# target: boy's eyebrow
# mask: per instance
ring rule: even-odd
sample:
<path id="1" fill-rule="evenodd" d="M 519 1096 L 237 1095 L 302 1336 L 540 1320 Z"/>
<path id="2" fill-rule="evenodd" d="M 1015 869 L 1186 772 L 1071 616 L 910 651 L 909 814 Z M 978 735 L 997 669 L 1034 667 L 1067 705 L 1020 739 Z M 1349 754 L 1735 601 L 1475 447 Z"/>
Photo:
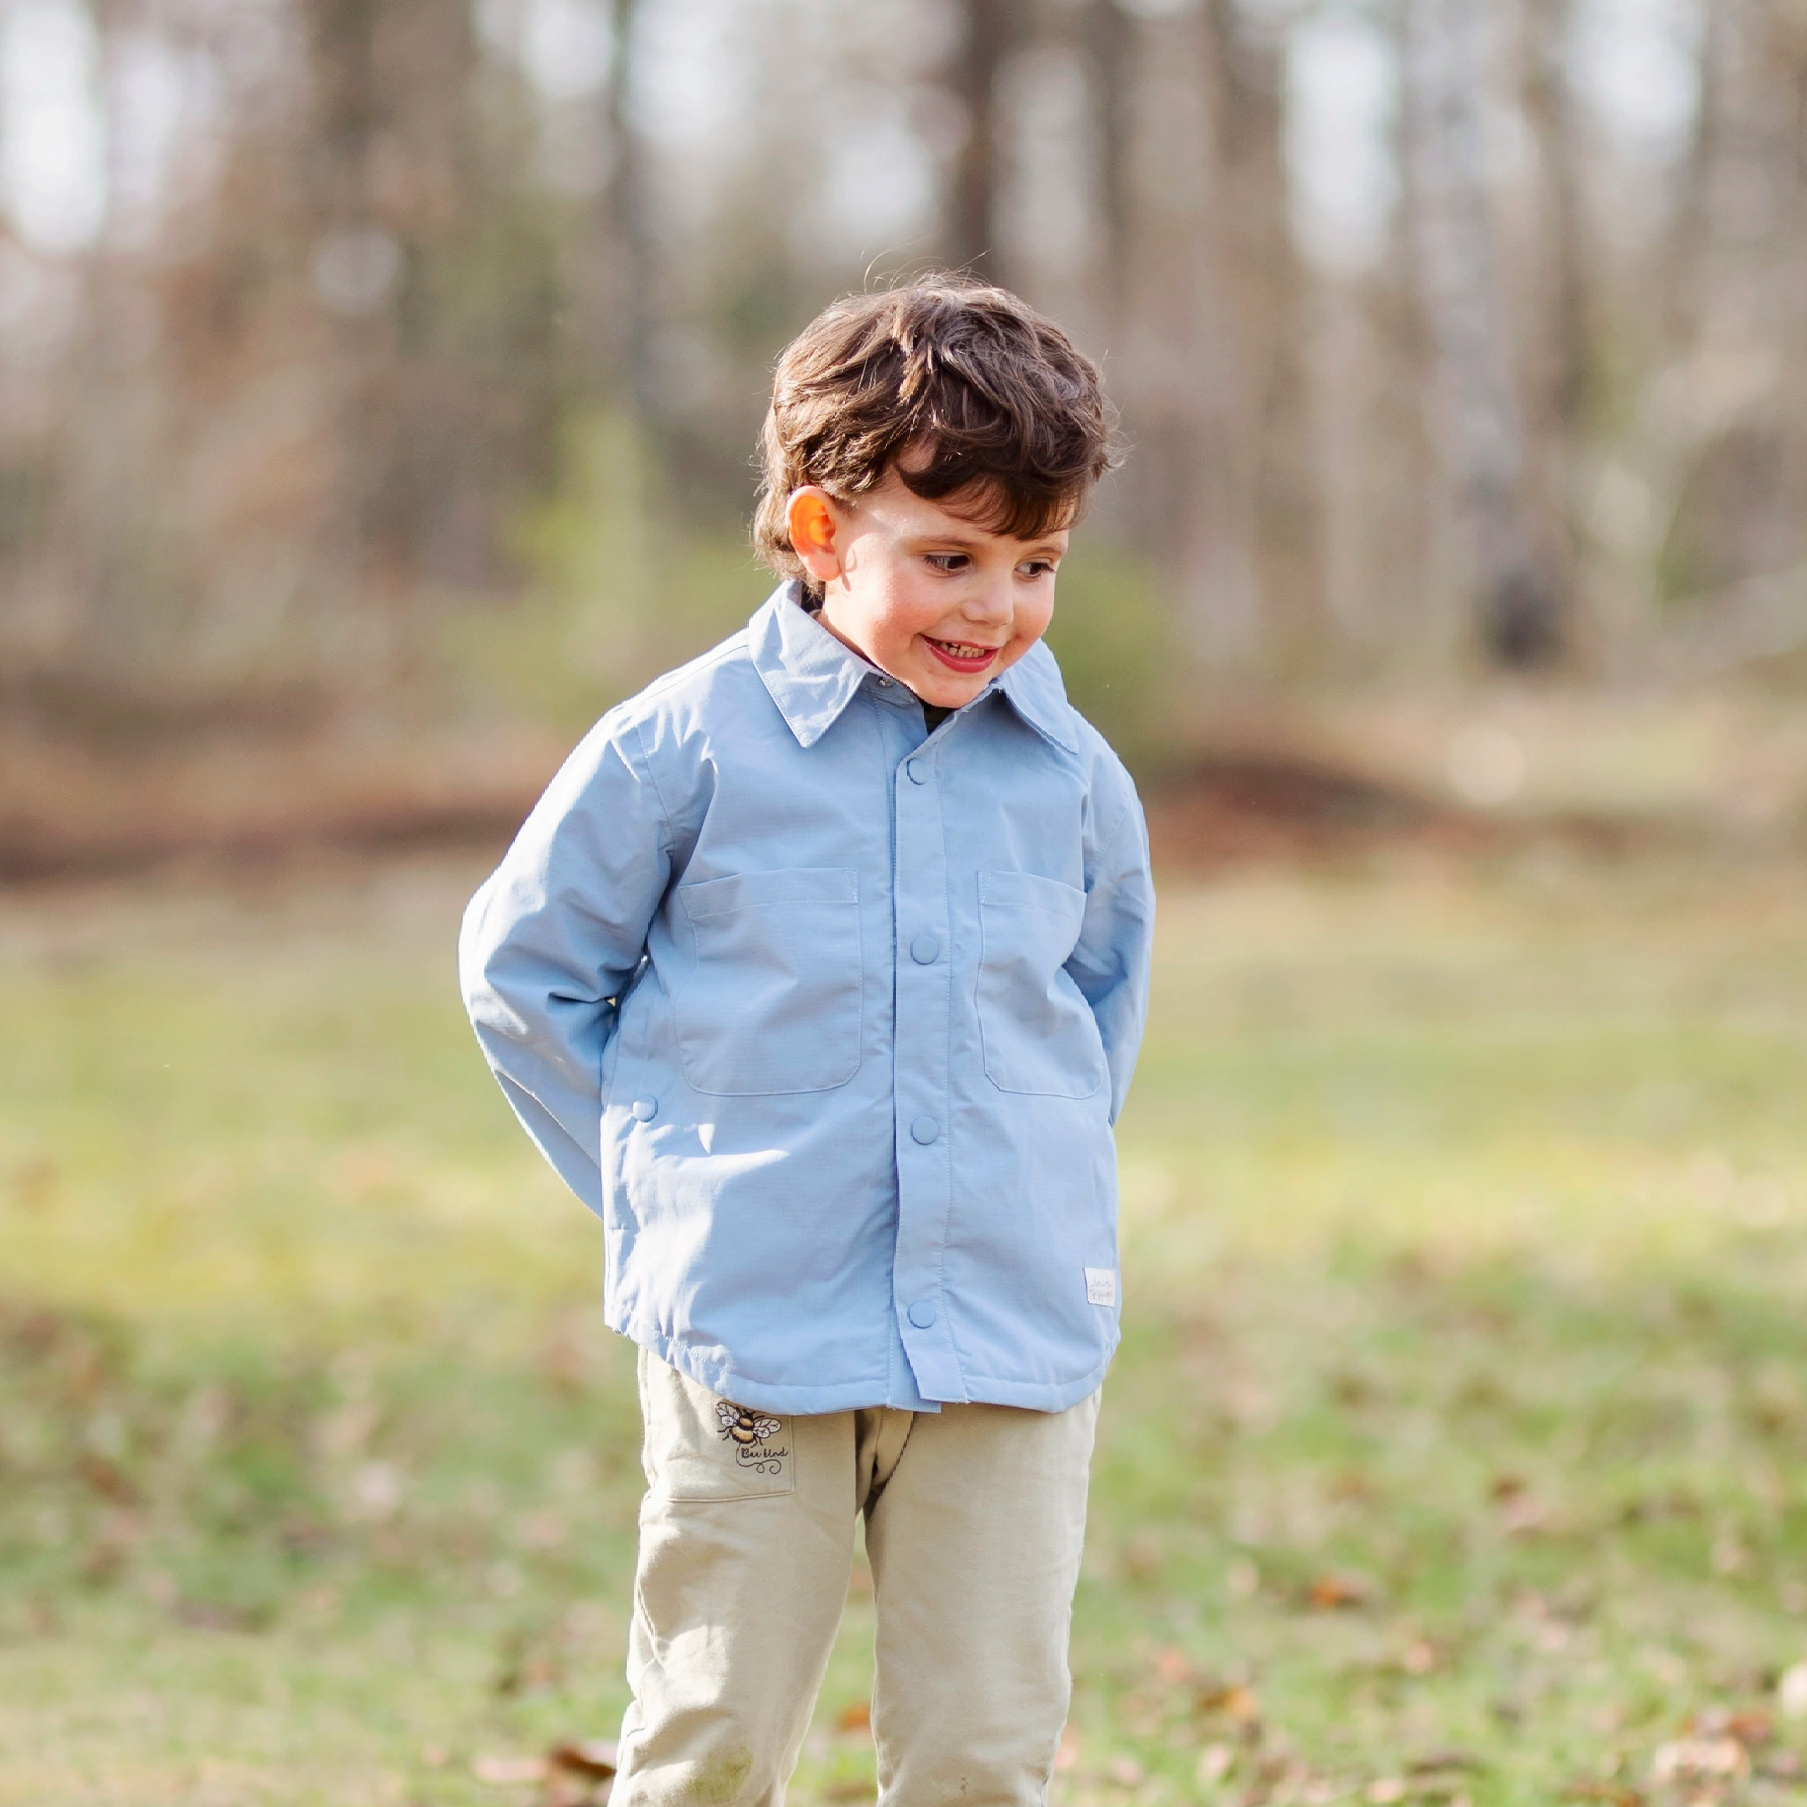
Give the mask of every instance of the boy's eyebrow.
<path id="1" fill-rule="evenodd" d="M 919 544 L 950 545 L 961 549 L 982 547 L 999 536 L 974 528 L 970 532 L 948 531 L 925 532 L 912 537 Z M 1023 556 L 1027 557 L 1045 554 L 1059 556 L 1064 554 L 1065 549 L 1053 536 L 1025 545 Z"/>

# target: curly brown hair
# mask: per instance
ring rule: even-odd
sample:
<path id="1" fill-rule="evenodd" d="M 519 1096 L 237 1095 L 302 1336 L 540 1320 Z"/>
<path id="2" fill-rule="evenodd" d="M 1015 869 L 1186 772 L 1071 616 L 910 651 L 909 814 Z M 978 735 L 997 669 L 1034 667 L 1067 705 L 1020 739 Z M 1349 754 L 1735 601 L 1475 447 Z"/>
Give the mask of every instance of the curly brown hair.
<path id="1" fill-rule="evenodd" d="M 893 465 L 911 492 L 928 500 L 971 497 L 960 512 L 989 530 L 1027 539 L 1078 519 L 1096 482 L 1119 461 L 1113 415 L 1096 368 L 1059 328 L 1007 290 L 937 274 L 888 291 L 847 297 L 831 305 L 791 342 L 780 358 L 762 436 L 763 477 L 753 529 L 755 550 L 768 569 L 815 589 L 791 543 L 786 519 L 789 496 L 801 486 L 816 484 L 840 501 L 850 501 L 879 484 Z M 905 451 L 913 453 L 907 471 L 898 462 Z"/>

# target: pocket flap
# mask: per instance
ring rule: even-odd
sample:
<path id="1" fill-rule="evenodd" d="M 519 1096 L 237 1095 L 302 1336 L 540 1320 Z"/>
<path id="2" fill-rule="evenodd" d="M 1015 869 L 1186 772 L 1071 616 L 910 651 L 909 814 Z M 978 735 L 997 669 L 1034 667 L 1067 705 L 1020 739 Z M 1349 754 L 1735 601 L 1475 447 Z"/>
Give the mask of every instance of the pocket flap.
<path id="1" fill-rule="evenodd" d="M 852 869 L 805 868 L 737 874 L 678 887 L 676 895 L 691 923 L 749 908 L 774 907 L 804 903 L 858 903 L 858 872 Z"/>
<path id="2" fill-rule="evenodd" d="M 980 890 L 981 902 L 1013 907 L 1038 909 L 1077 924 L 1083 917 L 1087 899 L 1085 891 L 1061 881 L 1022 871 L 986 870 L 981 873 Z"/>

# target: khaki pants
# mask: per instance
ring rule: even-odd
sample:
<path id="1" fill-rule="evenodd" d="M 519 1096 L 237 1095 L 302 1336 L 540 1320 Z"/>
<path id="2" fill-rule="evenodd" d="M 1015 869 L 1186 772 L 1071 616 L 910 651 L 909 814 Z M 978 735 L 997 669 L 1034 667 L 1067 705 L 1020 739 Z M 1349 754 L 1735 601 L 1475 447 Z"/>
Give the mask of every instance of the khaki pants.
<path id="1" fill-rule="evenodd" d="M 633 1702 L 624 1721 L 612 1807 L 781 1807 L 847 1598 L 856 1514 L 864 1512 L 878 1626 L 873 1720 L 881 1800 L 890 1807 L 1026 1807 L 1043 1802 L 1070 1696 L 1066 1659 L 1071 1603 L 1079 1566 L 1098 1395 L 1059 1415 L 986 1405 L 950 1406 L 935 1414 L 876 1409 L 791 1417 L 744 1413 L 643 1350 L 640 1371 L 647 1474 L 629 1658 Z"/>

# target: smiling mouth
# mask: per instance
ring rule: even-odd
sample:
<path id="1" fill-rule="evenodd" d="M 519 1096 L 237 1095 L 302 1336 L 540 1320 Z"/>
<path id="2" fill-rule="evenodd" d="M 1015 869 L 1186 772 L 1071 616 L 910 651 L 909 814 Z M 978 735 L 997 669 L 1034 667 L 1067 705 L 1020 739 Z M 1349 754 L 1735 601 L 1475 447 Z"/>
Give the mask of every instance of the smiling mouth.
<path id="1" fill-rule="evenodd" d="M 981 671 L 995 659 L 1000 648 L 976 644 L 940 640 L 924 635 L 925 643 L 940 661 L 953 670 L 969 674 Z"/>

